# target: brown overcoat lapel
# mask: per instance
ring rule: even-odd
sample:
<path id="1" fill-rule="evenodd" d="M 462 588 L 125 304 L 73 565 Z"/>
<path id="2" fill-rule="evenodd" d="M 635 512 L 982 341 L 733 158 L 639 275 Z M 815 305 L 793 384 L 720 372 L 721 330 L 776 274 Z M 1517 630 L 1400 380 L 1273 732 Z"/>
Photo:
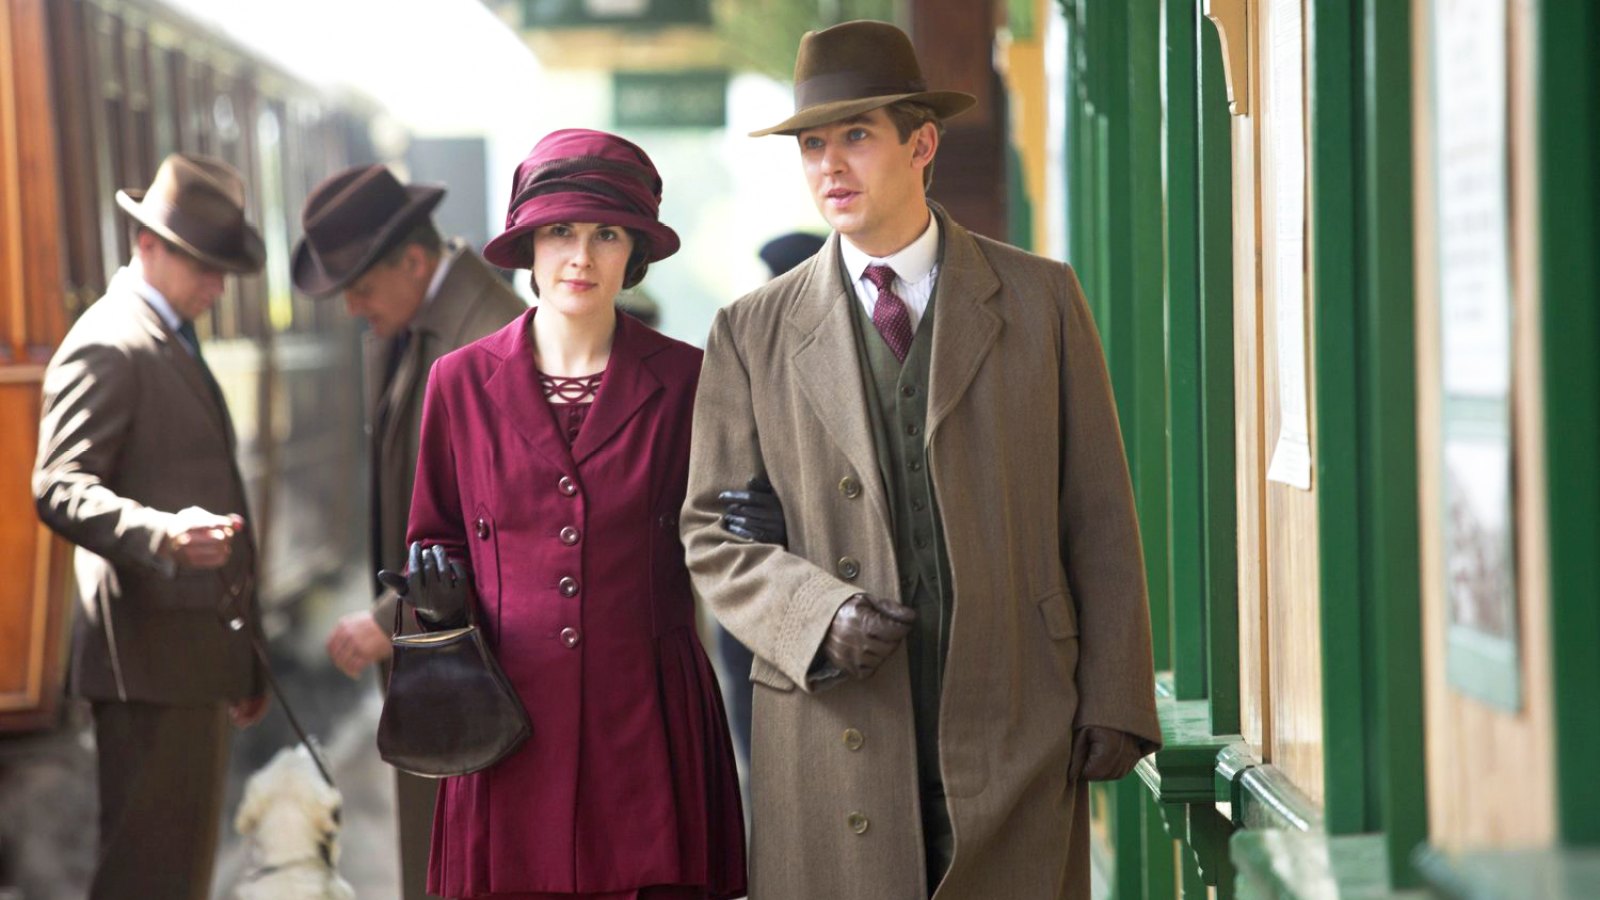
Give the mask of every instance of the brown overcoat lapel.
<path id="1" fill-rule="evenodd" d="M 120 297 L 120 302 L 127 304 L 131 316 L 156 342 L 162 357 L 176 370 L 195 394 L 230 449 L 235 449 L 236 439 L 230 416 L 220 394 L 220 387 L 215 388 L 198 361 L 150 304 L 130 290 Z"/>
<path id="2" fill-rule="evenodd" d="M 1001 321 L 986 305 L 1000 290 L 999 279 L 972 241 L 941 239 L 942 252 L 932 306 L 934 323 L 927 416 L 927 440 L 932 441 L 940 426 L 963 397 L 1000 333 Z M 953 224 L 941 208 L 930 203 L 933 213 L 940 218 L 941 234 L 948 237 Z"/>
<path id="3" fill-rule="evenodd" d="M 881 477 L 873 433 L 869 422 L 863 376 L 853 334 L 854 293 L 841 277 L 840 237 L 835 233 L 825 245 L 810 268 L 810 275 L 787 319 L 794 332 L 791 371 L 831 439 L 861 476 L 864 491 L 885 530 L 891 523 L 886 490 Z"/>

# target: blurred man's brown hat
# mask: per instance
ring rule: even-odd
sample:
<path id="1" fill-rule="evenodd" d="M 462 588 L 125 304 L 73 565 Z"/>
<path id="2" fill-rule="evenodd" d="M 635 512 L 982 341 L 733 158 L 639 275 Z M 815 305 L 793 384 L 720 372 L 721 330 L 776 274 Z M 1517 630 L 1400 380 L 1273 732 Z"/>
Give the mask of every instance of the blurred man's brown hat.
<path id="1" fill-rule="evenodd" d="M 145 227 L 207 265 L 234 273 L 252 273 L 261 270 L 265 259 L 264 242 L 258 230 L 245 219 L 246 191 L 239 172 L 219 159 L 175 152 L 164 159 L 148 189 L 122 189 L 114 196 L 121 209 Z"/>

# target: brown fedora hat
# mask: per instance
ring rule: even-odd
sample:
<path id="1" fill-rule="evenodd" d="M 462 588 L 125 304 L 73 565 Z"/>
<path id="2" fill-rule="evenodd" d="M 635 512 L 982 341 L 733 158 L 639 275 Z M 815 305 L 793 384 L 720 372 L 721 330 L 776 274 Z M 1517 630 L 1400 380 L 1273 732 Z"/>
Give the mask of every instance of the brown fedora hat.
<path id="1" fill-rule="evenodd" d="M 325 179 L 308 197 L 302 215 L 304 234 L 293 251 L 291 272 L 294 285 L 314 297 L 327 297 L 359 277 L 405 236 L 409 228 L 432 213 L 445 195 L 445 188 L 429 185 L 404 185 L 381 163 L 348 168 Z"/>
<path id="2" fill-rule="evenodd" d="M 239 173 L 221 159 L 174 152 L 162 162 L 148 190 L 124 189 L 114 195 L 118 206 L 136 221 L 207 265 L 235 273 L 254 273 L 263 267 L 266 251 L 260 232 L 245 219 L 245 188 Z"/>
<path id="3" fill-rule="evenodd" d="M 832 123 L 904 100 L 927 104 L 944 120 L 965 111 L 976 103 L 976 98 L 963 92 L 927 90 L 911 41 L 899 28 L 885 22 L 858 20 L 806 33 L 800 42 L 794 72 L 795 114 L 775 126 L 749 133 L 753 137 L 775 134 L 793 135 L 802 130 Z"/>

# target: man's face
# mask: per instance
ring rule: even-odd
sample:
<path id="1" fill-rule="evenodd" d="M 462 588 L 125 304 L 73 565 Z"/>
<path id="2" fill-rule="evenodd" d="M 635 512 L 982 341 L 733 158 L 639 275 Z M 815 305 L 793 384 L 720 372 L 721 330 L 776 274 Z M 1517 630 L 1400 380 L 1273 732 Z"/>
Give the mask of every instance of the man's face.
<path id="1" fill-rule="evenodd" d="M 882 108 L 861 115 L 803 131 L 797 135 L 805 174 L 816 205 L 826 221 L 861 250 L 873 256 L 885 256 L 907 246 L 926 226 L 928 213 L 923 190 L 923 171 L 931 161 L 938 142 L 935 126 L 925 123 L 903 143 L 892 120 Z"/>
<path id="2" fill-rule="evenodd" d="M 380 260 L 344 289 L 343 296 L 348 314 L 365 319 L 378 338 L 392 338 L 407 327 L 421 306 L 433 273 L 428 254 L 415 244 L 406 246 L 399 257 L 393 260 Z"/>
<path id="3" fill-rule="evenodd" d="M 181 318 L 192 321 L 210 310 L 221 296 L 225 286 L 226 271 L 203 262 L 183 251 L 152 232 L 141 230 L 137 242 L 138 254 L 144 279 L 165 298 Z"/>

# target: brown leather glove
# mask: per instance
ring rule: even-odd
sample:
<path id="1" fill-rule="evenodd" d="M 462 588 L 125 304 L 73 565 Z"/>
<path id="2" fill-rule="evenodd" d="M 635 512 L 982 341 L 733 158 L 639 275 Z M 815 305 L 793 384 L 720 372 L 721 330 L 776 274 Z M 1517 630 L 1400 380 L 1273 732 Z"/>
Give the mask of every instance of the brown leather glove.
<path id="1" fill-rule="evenodd" d="M 916 610 L 892 600 L 857 593 L 838 608 L 821 647 L 823 657 L 845 675 L 857 680 L 869 677 L 905 637 L 916 619 Z"/>
<path id="2" fill-rule="evenodd" d="M 1085 726 L 1076 733 L 1068 774 L 1069 783 L 1075 783 L 1081 778 L 1091 781 L 1117 781 L 1130 773 L 1143 755 L 1138 739 L 1130 734 L 1111 728 L 1099 726 Z"/>

